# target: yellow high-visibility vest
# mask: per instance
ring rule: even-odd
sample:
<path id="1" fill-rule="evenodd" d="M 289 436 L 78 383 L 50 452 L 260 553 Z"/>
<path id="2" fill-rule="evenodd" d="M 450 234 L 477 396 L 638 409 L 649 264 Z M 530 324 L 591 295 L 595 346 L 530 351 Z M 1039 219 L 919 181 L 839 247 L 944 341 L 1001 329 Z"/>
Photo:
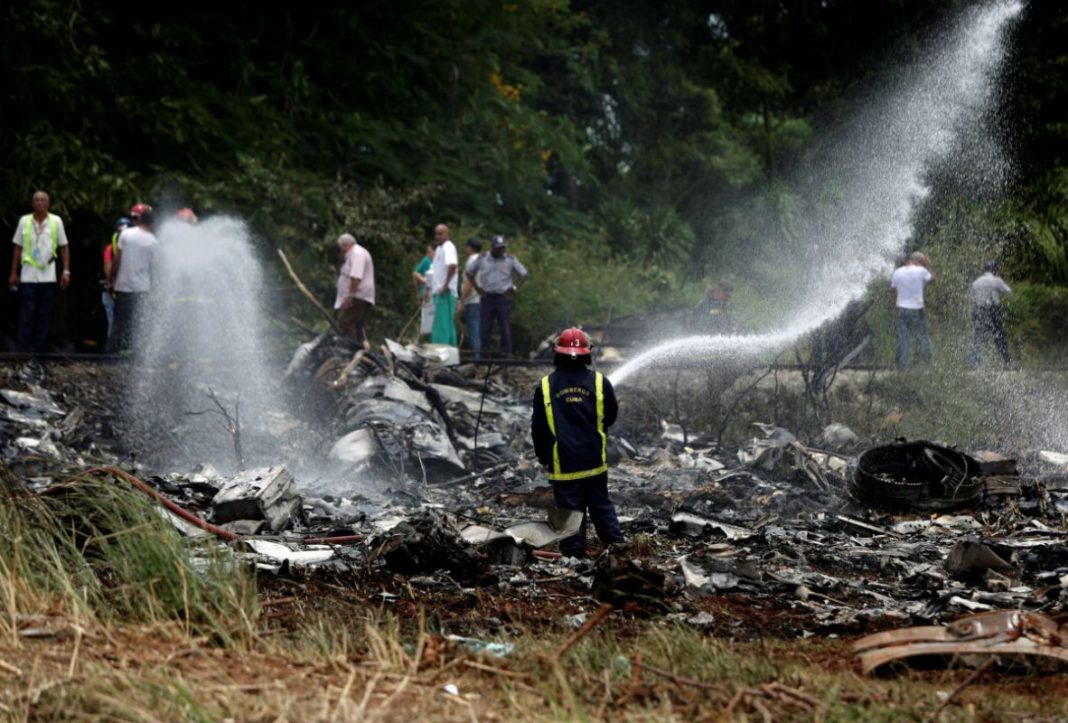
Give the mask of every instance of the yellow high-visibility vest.
<path id="1" fill-rule="evenodd" d="M 38 262 L 33 256 L 31 246 L 31 230 L 33 221 L 32 214 L 28 214 L 23 217 L 24 225 L 24 238 L 22 263 L 42 270 L 48 265 Z M 52 263 L 57 255 L 58 247 L 58 230 L 57 216 L 48 213 L 48 219 L 51 223 L 52 255 L 52 259 L 47 263 Z"/>
<path id="2" fill-rule="evenodd" d="M 549 428 L 554 438 L 553 447 L 553 465 L 547 477 L 552 481 L 570 481 L 594 476 L 607 472 L 607 437 L 604 426 L 604 410 L 603 375 L 599 372 L 595 372 L 596 424 L 596 429 L 601 441 L 601 465 L 592 469 L 570 472 L 563 472 L 561 465 L 552 405 L 549 376 L 542 377 L 541 384 L 546 417 Z"/>

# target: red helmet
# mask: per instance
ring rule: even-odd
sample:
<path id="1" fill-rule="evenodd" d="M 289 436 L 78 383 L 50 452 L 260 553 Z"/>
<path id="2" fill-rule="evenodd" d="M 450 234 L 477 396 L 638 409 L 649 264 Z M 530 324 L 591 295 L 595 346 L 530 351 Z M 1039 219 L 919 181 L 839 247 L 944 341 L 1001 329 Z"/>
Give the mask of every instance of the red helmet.
<path id="1" fill-rule="evenodd" d="M 177 218 L 191 224 L 197 224 L 198 219 L 194 211 L 189 207 L 179 209 L 176 213 Z"/>
<path id="2" fill-rule="evenodd" d="M 129 216 L 133 218 L 139 218 L 144 215 L 151 214 L 152 208 L 150 205 L 142 203 L 135 203 L 130 209 Z"/>
<path id="3" fill-rule="evenodd" d="M 585 356 L 591 354 L 591 344 L 588 335 L 576 326 L 563 331 L 558 338 L 555 348 L 555 352 L 573 357 L 581 355 Z"/>

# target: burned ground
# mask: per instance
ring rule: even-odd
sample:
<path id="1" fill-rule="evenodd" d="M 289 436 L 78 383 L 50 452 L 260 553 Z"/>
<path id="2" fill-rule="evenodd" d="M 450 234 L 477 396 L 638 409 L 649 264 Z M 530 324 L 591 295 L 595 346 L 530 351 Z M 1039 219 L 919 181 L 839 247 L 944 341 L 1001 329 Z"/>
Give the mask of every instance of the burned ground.
<path id="1" fill-rule="evenodd" d="M 608 601 L 617 612 L 597 626 L 623 649 L 666 625 L 683 627 L 737 651 L 776 650 L 772 657 L 839 675 L 858 669 L 845 642 L 861 635 L 916 625 L 943 624 L 980 610 L 1013 609 L 1062 614 L 1066 574 L 1062 490 L 1066 485 L 1055 454 L 1019 458 L 1017 474 L 989 476 L 982 495 L 956 510 L 876 510 L 846 494 L 860 442 L 838 454 L 806 445 L 782 429 L 766 427 L 740 448 L 718 447 L 709 435 L 682 438 L 669 423 L 642 428 L 631 421 L 613 443 L 620 460 L 611 471 L 612 489 L 630 544 L 606 551 L 591 544 L 591 559 L 575 560 L 555 556 L 552 525 L 543 525 L 552 497 L 526 443 L 527 395 L 540 372 L 520 368 L 496 372 L 488 381 L 474 369 L 440 369 L 386 352 L 349 356 L 326 348 L 289 382 L 305 407 L 258 430 L 250 419 L 247 435 L 277 435 L 279 455 L 296 449 L 296 470 L 319 467 L 317 479 L 296 479 L 302 510 L 274 533 L 254 524 L 251 537 L 282 544 L 293 556 L 232 543 L 234 558 L 258 567 L 259 633 L 270 639 L 295 638 L 323 621 L 343 628 L 357 621 L 393 619 L 404 634 L 514 644 L 569 635 Z M 132 425 L 119 406 L 124 366 L 50 362 L 0 369 L 0 388 L 29 395 L 5 397 L 3 459 L 12 476 L 41 490 L 95 465 L 125 465 L 176 502 L 218 523 L 211 501 L 233 472 L 152 468 L 174 433 L 137 436 L 137 429 L 168 428 L 162 419 Z M 993 693 L 999 685 L 1026 697 L 1029 683 L 991 669 L 980 678 Z M 230 440 L 218 431 L 216 468 L 227 469 Z"/>

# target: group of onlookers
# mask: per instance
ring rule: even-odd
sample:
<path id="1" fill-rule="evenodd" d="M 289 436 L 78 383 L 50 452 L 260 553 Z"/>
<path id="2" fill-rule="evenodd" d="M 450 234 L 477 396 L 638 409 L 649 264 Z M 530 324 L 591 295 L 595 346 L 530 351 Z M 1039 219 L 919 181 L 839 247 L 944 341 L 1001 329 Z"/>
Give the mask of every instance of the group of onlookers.
<path id="1" fill-rule="evenodd" d="M 924 290 L 927 284 L 936 281 L 928 257 L 916 250 L 892 273 L 891 280 L 895 305 L 895 326 L 897 346 L 896 363 L 900 368 L 910 363 L 910 346 L 912 351 L 912 361 L 931 363 L 933 356 L 924 301 Z M 970 288 L 973 331 L 973 339 L 969 362 L 974 369 L 979 366 L 987 338 L 992 337 L 1006 367 L 1011 364 L 1007 344 L 1001 302 L 1002 297 L 1012 293 L 1011 288 L 1000 278 L 998 261 L 991 260 L 984 263 L 984 271 L 972 284 Z"/>
<path id="2" fill-rule="evenodd" d="M 53 305 L 57 288 L 66 289 L 72 281 L 70 247 L 63 221 L 59 216 L 50 212 L 50 198 L 46 192 L 39 190 L 32 195 L 32 212 L 20 217 L 14 236 L 9 288 L 18 293 L 19 307 L 16 337 L 16 350 L 23 353 L 41 353 L 45 351 Z M 119 353 L 131 348 L 133 331 L 143 311 L 144 303 L 152 286 L 152 269 L 158 242 L 152 230 L 154 221 L 152 206 L 137 202 L 115 223 L 114 232 L 102 251 L 102 286 L 101 301 L 107 324 L 107 350 Z M 197 222 L 192 209 L 182 208 L 175 217 L 190 223 Z M 62 265 L 62 271 L 57 270 L 57 261 Z"/>
<path id="3" fill-rule="evenodd" d="M 411 275 L 420 309 L 420 334 L 436 344 L 461 345 L 455 317 L 461 313 L 464 343 L 476 358 L 492 358 L 494 326 L 499 330 L 499 356 L 506 358 L 512 355 L 511 317 L 513 294 L 529 275 L 525 266 L 507 251 L 507 240 L 501 235 L 493 236 L 486 251 L 480 238 L 472 237 L 465 244 L 466 258 L 461 271 L 456 247 L 445 224 L 434 227 L 433 241 Z M 56 288 L 67 288 L 71 281 L 69 244 L 62 218 L 50 212 L 50 198 L 45 191 L 36 191 L 32 198 L 32 212 L 21 217 L 15 229 L 9 286 L 19 294 L 17 351 L 44 352 Z M 145 203 L 136 203 L 117 221 L 112 238 L 103 251 L 104 290 L 101 298 L 108 321 L 108 351 L 121 351 L 130 348 L 131 335 L 151 287 L 151 270 L 158 241 L 152 231 L 153 209 Z M 936 279 L 926 255 L 918 251 L 911 254 L 890 276 L 894 297 L 898 367 L 913 361 L 930 362 L 933 357 L 924 302 L 924 288 Z M 343 233 L 337 241 L 342 260 L 335 301 L 338 327 L 343 334 L 363 343 L 366 337 L 366 323 L 375 305 L 374 265 L 371 255 L 352 234 Z M 978 367 L 987 338 L 991 336 L 1006 366 L 1010 363 L 1000 299 L 1012 291 L 1000 277 L 997 261 L 987 261 L 983 273 L 971 285 L 973 340 L 969 362 Z M 710 331 L 723 331 L 732 286 L 723 281 L 716 289 L 709 289 L 707 307 L 701 315 Z M 175 216 L 191 224 L 198 220 L 192 210 L 184 207 Z"/>
<path id="4" fill-rule="evenodd" d="M 528 277 L 528 271 L 519 260 L 507 252 L 507 240 L 501 235 L 492 236 L 489 251 L 484 251 L 482 239 L 473 236 L 465 244 L 466 258 L 461 272 L 456 246 L 451 240 L 447 224 L 438 224 L 434 230 L 434 240 L 412 273 L 413 284 L 420 307 L 420 335 L 429 337 L 431 343 L 460 346 L 460 336 L 456 323 L 457 312 L 462 316 L 464 344 L 478 358 L 492 357 L 492 340 L 494 327 L 499 328 L 499 355 L 506 358 L 512 355 L 511 317 L 513 293 Z"/>

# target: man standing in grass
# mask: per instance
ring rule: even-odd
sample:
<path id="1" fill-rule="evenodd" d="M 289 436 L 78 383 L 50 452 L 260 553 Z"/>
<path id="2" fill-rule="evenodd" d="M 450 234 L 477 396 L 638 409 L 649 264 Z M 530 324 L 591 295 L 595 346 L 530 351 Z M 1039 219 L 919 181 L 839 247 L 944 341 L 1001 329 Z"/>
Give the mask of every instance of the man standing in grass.
<path id="1" fill-rule="evenodd" d="M 985 340 L 988 335 L 992 337 L 1006 367 L 1010 366 L 1010 358 L 1007 346 L 1001 302 L 1001 297 L 1012 293 L 1011 288 L 999 277 L 999 265 L 997 261 L 991 260 L 985 264 L 984 273 L 974 281 L 971 288 L 974 335 L 970 363 L 973 369 L 980 365 Z"/>
<path id="2" fill-rule="evenodd" d="M 512 353 L 511 321 L 512 297 L 516 288 L 526 280 L 528 271 L 513 255 L 506 253 L 507 243 L 503 236 L 497 235 L 492 238 L 490 254 L 477 257 L 467 268 L 466 275 L 481 296 L 481 332 L 480 337 L 482 356 L 487 358 L 492 347 L 492 334 L 495 321 L 500 325 L 500 357 L 509 358 Z"/>
<path id="3" fill-rule="evenodd" d="M 43 353 L 45 349 L 57 280 L 60 288 L 66 289 L 71 279 L 69 247 L 62 218 L 49 212 L 50 198 L 44 191 L 36 191 L 31 200 L 33 212 L 20 218 L 13 239 L 14 246 L 9 281 L 10 287 L 19 289 L 19 312 L 17 334 L 17 351 Z M 62 261 L 62 273 L 57 273 L 57 257 Z"/>
<path id="4" fill-rule="evenodd" d="M 476 288 L 477 283 L 465 272 L 461 287 L 462 293 L 460 304 L 462 308 L 462 316 L 467 340 L 472 352 L 477 356 L 481 349 L 480 337 L 481 327 L 481 309 L 480 296 Z M 465 263 L 465 271 L 470 271 L 476 264 L 481 254 L 482 246 L 481 239 L 472 236 L 466 243 L 467 259 Z"/>
<path id="5" fill-rule="evenodd" d="M 906 263 L 894 271 L 891 277 L 891 286 L 894 292 L 897 347 L 896 364 L 901 369 L 908 363 L 910 343 L 915 342 L 915 356 L 921 361 L 929 363 L 933 360 L 927 320 L 924 305 L 924 287 L 935 280 L 935 276 L 930 270 L 929 260 L 925 254 L 917 251 L 912 253 Z"/>
<path id="6" fill-rule="evenodd" d="M 433 257 L 435 253 L 435 245 L 431 243 L 426 246 L 425 254 L 412 272 L 412 277 L 417 299 L 420 306 L 420 316 L 419 339 L 421 341 L 432 333 L 433 321 L 433 300 L 430 295 L 428 281 Z"/>
<path id="7" fill-rule="evenodd" d="M 434 231 L 435 255 L 432 263 L 429 282 L 434 301 L 434 316 L 430 342 L 458 346 L 458 337 L 454 317 L 456 312 L 458 291 L 457 269 L 458 263 L 457 249 L 449 237 L 449 228 L 444 224 L 438 224 Z"/>

